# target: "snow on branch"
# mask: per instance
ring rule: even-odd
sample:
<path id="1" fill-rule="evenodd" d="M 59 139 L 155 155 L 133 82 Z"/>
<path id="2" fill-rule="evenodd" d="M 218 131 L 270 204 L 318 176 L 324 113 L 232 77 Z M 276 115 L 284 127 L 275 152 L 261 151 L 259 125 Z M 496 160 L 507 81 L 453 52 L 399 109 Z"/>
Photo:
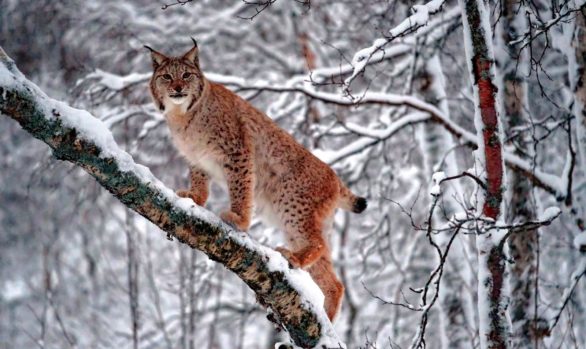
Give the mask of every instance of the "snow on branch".
<path id="1" fill-rule="evenodd" d="M 396 60 L 412 52 L 415 42 L 415 38 L 406 37 L 400 42 L 394 42 L 391 40 L 379 39 L 385 41 L 385 45 L 374 51 L 369 55 L 367 60 L 363 62 L 362 72 L 367 66 L 389 60 Z M 442 18 L 438 18 L 431 20 L 424 26 L 417 29 L 417 37 L 427 36 L 429 42 L 433 42 L 445 37 L 448 27 L 452 25 L 454 21 L 459 21 L 461 13 L 458 6 L 456 6 L 442 13 Z M 311 71 L 311 81 L 318 83 L 325 83 L 329 80 L 336 81 L 335 77 L 351 74 L 359 75 L 361 71 L 357 71 L 353 61 L 338 66 L 317 68 Z M 392 42 L 394 44 L 389 46 Z M 382 43 L 382 41 L 377 42 Z M 354 59 L 356 58 L 356 53 Z"/>
<path id="2" fill-rule="evenodd" d="M 413 96 L 388 93 L 368 92 L 362 95 L 360 99 L 354 100 L 342 95 L 333 93 L 318 91 L 302 77 L 295 77 L 283 83 L 277 83 L 260 80 L 252 82 L 240 77 L 213 73 L 206 73 L 205 75 L 208 80 L 228 86 L 232 87 L 239 91 L 276 92 L 301 93 L 311 98 L 327 103 L 345 106 L 368 105 L 407 106 L 417 110 L 429 113 L 443 119 L 442 112 L 436 107 Z M 97 84 L 114 91 L 120 91 L 139 83 L 145 82 L 149 80 L 152 73 L 135 73 L 125 76 L 120 76 L 100 70 L 96 70 L 85 78 L 88 80 L 94 80 Z M 451 123 L 450 126 L 457 127 L 456 123 Z M 454 132 L 464 132 L 460 130 Z"/>
<path id="3" fill-rule="evenodd" d="M 351 131 L 364 136 L 342 148 L 335 151 L 317 151 L 320 158 L 331 165 L 347 157 L 358 153 L 394 135 L 404 127 L 418 123 L 431 121 L 441 125 L 454 136 L 460 139 L 463 144 L 467 144 L 473 147 L 478 147 L 478 136 L 468 131 L 453 121 L 434 105 L 426 102 L 414 96 L 367 91 L 360 98 L 355 100 L 339 94 L 319 91 L 310 83 L 306 80 L 307 76 L 297 76 L 281 83 L 270 81 L 259 81 L 253 82 L 240 77 L 214 73 L 205 73 L 206 78 L 214 82 L 228 86 L 238 91 L 249 91 L 283 93 L 300 93 L 310 98 L 326 103 L 342 106 L 379 105 L 391 107 L 405 106 L 416 110 L 417 112 L 409 114 L 388 125 L 385 129 L 375 130 L 367 130 L 352 124 L 343 125 Z M 563 199 L 567 194 L 560 176 L 544 172 L 532 164 L 509 151 L 505 151 L 503 155 L 506 164 L 513 169 L 527 176 L 534 184 L 555 196 Z M 146 83 L 150 77 L 152 73 L 135 73 L 124 76 L 117 75 L 100 70 L 96 70 L 84 78 L 111 91 L 121 91 L 140 83 Z"/>
<path id="4" fill-rule="evenodd" d="M 50 98 L 20 73 L 11 59 L 0 49 L 0 113 L 15 120 L 30 134 L 48 144 L 57 159 L 69 161 L 81 167 L 124 204 L 152 222 L 172 237 L 189 246 L 207 254 L 209 258 L 222 264 L 241 278 L 255 293 L 259 302 L 269 309 L 269 318 L 288 332 L 296 345 L 303 348 L 326 347 L 344 348 L 323 310 L 323 295 L 306 271 L 289 268 L 288 263 L 279 253 L 254 241 L 245 233 L 235 231 L 210 212 L 196 205 L 189 199 L 180 198 L 155 177 L 148 168 L 135 163 L 130 155 L 118 147 L 111 133 L 105 125 L 88 112 L 72 108 L 63 103 Z"/>
<path id="5" fill-rule="evenodd" d="M 389 31 L 389 36 L 387 37 L 375 40 L 371 46 L 362 49 L 355 54 L 352 61 L 353 69 L 353 73 L 344 81 L 347 89 L 356 77 L 363 72 L 365 68 L 376 53 L 382 51 L 384 47 L 397 38 L 410 34 L 427 25 L 431 15 L 440 12 L 445 0 L 433 0 L 423 5 L 415 5 L 411 8 L 414 13 Z"/>
<path id="6" fill-rule="evenodd" d="M 540 17 L 535 15 L 532 11 L 528 11 L 527 16 L 531 19 L 530 23 L 532 23 L 531 27 L 517 38 L 509 43 L 509 45 L 515 45 L 520 44 L 524 48 L 531 44 L 534 40 L 543 34 L 547 34 L 550 29 L 560 23 L 567 22 L 568 18 L 572 16 L 579 16 L 582 9 L 586 4 L 586 0 L 579 0 L 574 2 L 574 7 L 560 10 L 553 18 L 547 21 L 543 21 Z M 564 7 L 572 2 L 567 2 L 563 7 Z"/>

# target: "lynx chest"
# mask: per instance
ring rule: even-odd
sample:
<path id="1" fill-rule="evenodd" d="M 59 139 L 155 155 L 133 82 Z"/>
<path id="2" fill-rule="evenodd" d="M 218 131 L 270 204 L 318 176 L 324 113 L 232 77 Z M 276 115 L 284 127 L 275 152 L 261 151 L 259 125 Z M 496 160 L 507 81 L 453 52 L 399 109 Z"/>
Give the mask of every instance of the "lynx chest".
<path id="1" fill-rule="evenodd" d="M 209 143 L 209 138 L 204 129 L 197 126 L 197 121 L 182 120 L 173 115 L 167 115 L 167 120 L 174 145 L 182 156 L 192 165 L 197 167 L 205 172 L 213 180 L 222 184 L 225 182 L 224 172 L 221 163 L 222 155 L 213 145 Z"/>

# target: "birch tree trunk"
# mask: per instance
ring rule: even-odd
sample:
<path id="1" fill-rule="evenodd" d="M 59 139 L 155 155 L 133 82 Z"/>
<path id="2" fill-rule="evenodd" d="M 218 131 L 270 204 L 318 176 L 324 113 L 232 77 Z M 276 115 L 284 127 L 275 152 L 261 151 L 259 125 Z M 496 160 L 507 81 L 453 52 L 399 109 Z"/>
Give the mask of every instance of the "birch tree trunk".
<path id="1" fill-rule="evenodd" d="M 127 266 L 127 279 L 130 315 L 133 349 L 139 349 L 139 331 L 140 327 L 139 304 L 139 263 L 137 249 L 137 244 L 135 234 L 134 218 L 127 211 L 125 226 L 124 228 L 126 237 L 128 263 Z"/>
<path id="2" fill-rule="evenodd" d="M 178 272 L 179 284 L 178 293 L 180 313 L 179 316 L 180 330 L 181 334 L 180 339 L 180 349 L 188 349 L 187 331 L 188 333 L 187 326 L 187 316 L 188 309 L 187 304 L 187 290 L 190 286 L 188 281 L 188 269 L 189 271 L 187 260 L 187 251 L 180 248 L 178 252 L 179 256 Z"/>
<path id="3" fill-rule="evenodd" d="M 466 55 L 470 74 L 473 80 L 475 111 L 475 125 L 479 140 L 479 148 L 475 153 L 478 176 L 482 178 L 485 184 L 483 195 L 478 196 L 478 207 L 483 206 L 480 216 L 486 223 L 479 222 L 477 230 L 477 246 L 479 257 L 478 292 L 479 331 L 481 348 L 499 349 L 509 347 L 509 322 L 507 318 L 508 297 L 505 286 L 506 274 L 505 258 L 503 249 L 505 232 L 489 229 L 492 222 L 496 222 L 502 218 L 502 206 L 504 187 L 504 178 L 502 150 L 502 139 L 495 73 L 495 60 L 491 42 L 492 34 L 487 8 L 482 0 L 460 0 L 462 14 Z"/>
<path id="4" fill-rule="evenodd" d="M 196 322 L 197 298 L 198 294 L 196 289 L 196 285 L 197 277 L 196 279 L 197 265 L 197 255 L 196 251 L 192 250 L 190 258 L 190 263 L 188 281 L 189 285 L 188 286 L 189 315 L 188 322 L 188 349 L 196 349 L 195 339 L 196 331 Z"/>
<path id="5" fill-rule="evenodd" d="M 575 97 L 574 106 L 574 114 L 577 120 L 578 134 L 577 140 L 579 145 L 579 151 L 583 174 L 586 175 L 586 5 L 576 15 L 576 25 L 573 43 L 575 50 L 576 61 L 575 72 L 573 72 L 574 78 L 573 84 Z"/>
<path id="6" fill-rule="evenodd" d="M 574 37 L 572 43 L 575 50 L 575 64 L 574 71 L 569 73 L 572 78 L 571 84 L 574 90 L 574 100 L 573 113 L 576 119 L 576 123 L 577 141 L 579 158 L 581 165 L 582 176 L 586 178 L 586 6 L 582 6 L 581 11 L 577 12 L 576 16 Z M 586 212 L 578 212 L 580 216 L 577 220 L 578 227 L 582 230 L 586 229 Z M 583 194 L 577 199 L 582 200 L 586 200 L 586 195 Z M 584 207 L 584 203 L 575 206 L 579 207 Z"/>
<path id="7" fill-rule="evenodd" d="M 524 78 L 529 74 L 527 54 L 521 49 L 521 44 L 510 44 L 516 37 L 528 29 L 522 4 L 517 1 L 505 1 L 502 7 L 502 16 L 500 17 L 497 36 L 498 63 L 502 73 L 502 82 L 499 87 L 503 91 L 504 107 L 507 138 L 513 143 L 513 153 L 521 158 L 526 158 L 531 163 L 534 152 L 532 139 L 529 132 L 518 131 L 524 126 L 530 126 L 530 121 L 526 111 L 528 107 L 527 100 L 527 85 Z M 539 239 L 537 228 L 513 234 L 508 239 L 510 255 L 515 262 L 509 268 L 510 274 L 512 335 L 512 344 L 514 348 L 525 348 L 538 347 L 539 337 L 535 336 L 536 311 L 538 248 Z M 507 222 L 516 223 L 534 221 L 536 217 L 533 186 L 528 177 L 514 171 L 508 171 L 507 176 L 509 189 Z"/>

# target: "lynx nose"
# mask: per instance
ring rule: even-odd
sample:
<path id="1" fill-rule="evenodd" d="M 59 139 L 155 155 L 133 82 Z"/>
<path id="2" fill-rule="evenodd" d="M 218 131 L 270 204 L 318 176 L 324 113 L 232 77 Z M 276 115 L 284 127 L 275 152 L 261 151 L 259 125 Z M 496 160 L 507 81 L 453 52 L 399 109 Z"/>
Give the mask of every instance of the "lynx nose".
<path id="1" fill-rule="evenodd" d="M 182 87 L 180 86 L 176 86 L 175 85 L 174 90 L 178 93 L 182 92 Z"/>

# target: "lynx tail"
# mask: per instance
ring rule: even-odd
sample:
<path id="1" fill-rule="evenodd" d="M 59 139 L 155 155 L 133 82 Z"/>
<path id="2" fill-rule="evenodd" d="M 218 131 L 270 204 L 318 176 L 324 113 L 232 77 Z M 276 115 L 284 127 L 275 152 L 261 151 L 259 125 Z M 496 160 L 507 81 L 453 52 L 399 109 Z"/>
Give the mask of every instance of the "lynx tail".
<path id="1" fill-rule="evenodd" d="M 367 201 L 365 198 L 356 196 L 342 183 L 340 183 L 340 196 L 338 202 L 339 207 L 345 210 L 350 211 L 356 213 L 360 213 L 364 211 L 367 207 Z"/>

